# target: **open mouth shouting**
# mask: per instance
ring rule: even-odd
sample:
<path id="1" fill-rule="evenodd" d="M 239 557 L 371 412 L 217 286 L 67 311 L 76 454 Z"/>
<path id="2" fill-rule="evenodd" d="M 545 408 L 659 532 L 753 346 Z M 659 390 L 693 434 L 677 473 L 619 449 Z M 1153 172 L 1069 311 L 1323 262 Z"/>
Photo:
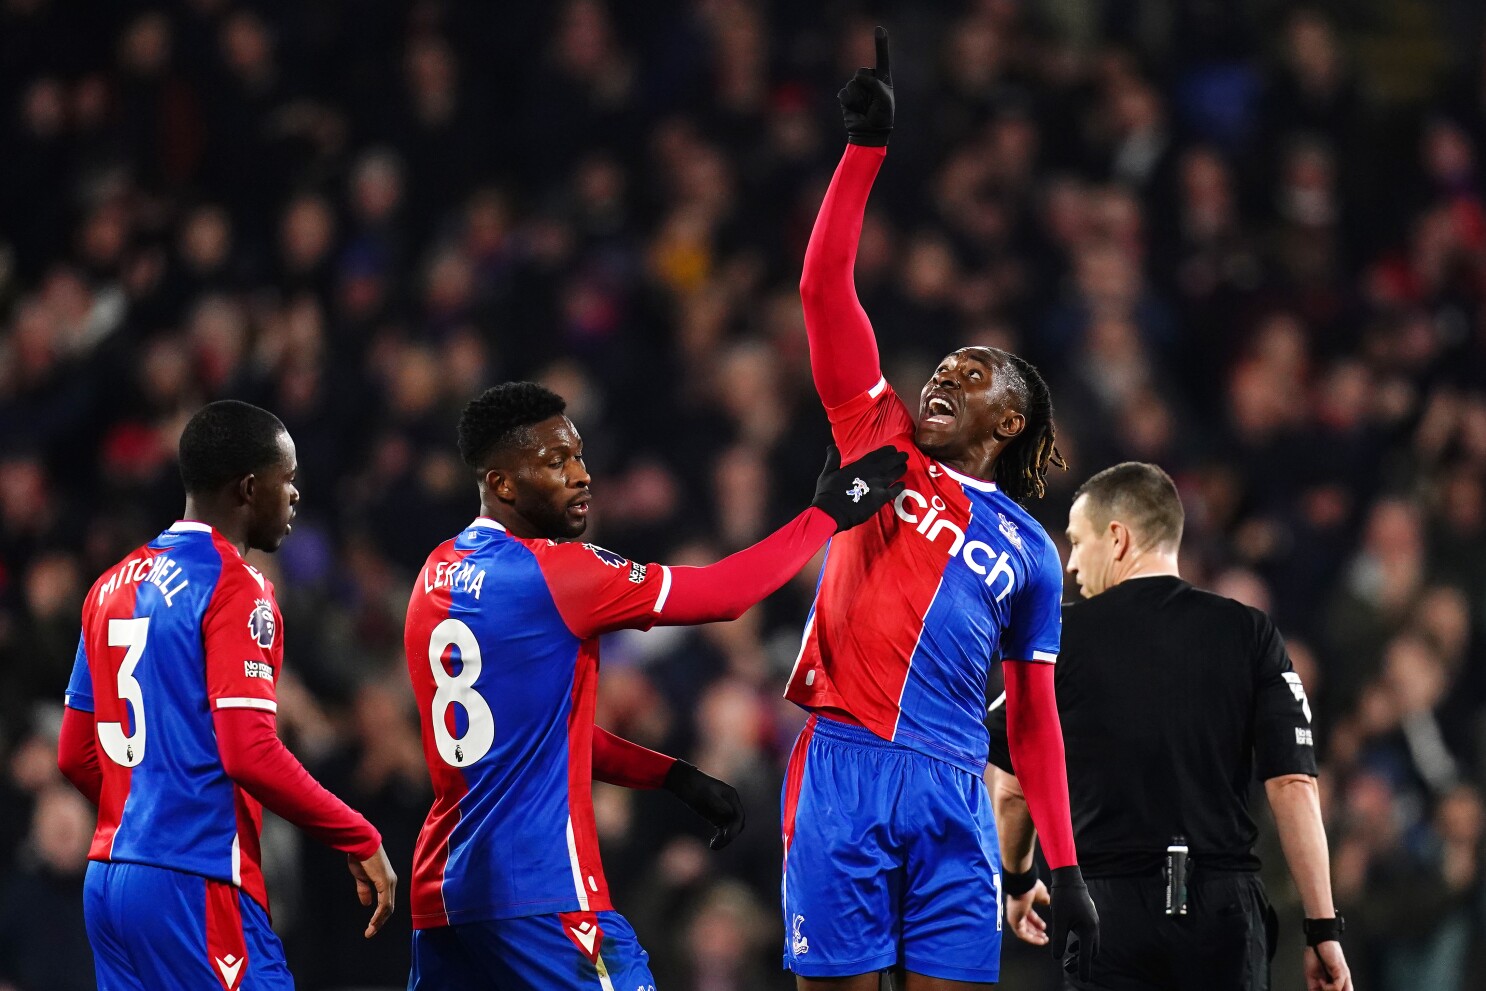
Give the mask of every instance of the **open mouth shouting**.
<path id="1" fill-rule="evenodd" d="M 928 394 L 924 401 L 923 414 L 921 421 L 925 426 L 950 427 L 956 422 L 959 412 L 956 406 L 946 394 L 937 390 Z"/>

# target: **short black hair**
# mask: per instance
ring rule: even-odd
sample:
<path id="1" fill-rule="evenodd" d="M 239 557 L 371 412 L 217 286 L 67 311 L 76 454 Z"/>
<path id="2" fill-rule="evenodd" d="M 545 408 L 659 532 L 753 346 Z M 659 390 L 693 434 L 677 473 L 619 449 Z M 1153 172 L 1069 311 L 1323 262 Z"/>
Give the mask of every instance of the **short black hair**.
<path id="1" fill-rule="evenodd" d="M 1098 472 L 1080 486 L 1073 497 L 1087 496 L 1089 509 L 1097 527 L 1103 529 L 1110 521 L 1118 520 L 1129 526 L 1137 545 L 1179 547 L 1184 527 L 1184 512 L 1176 486 L 1168 474 L 1157 465 L 1138 462 L 1124 462 Z"/>
<path id="2" fill-rule="evenodd" d="M 180 472 L 187 494 L 197 494 L 211 492 L 238 478 L 260 472 L 281 458 L 278 436 L 287 432 L 282 422 L 271 412 L 248 403 L 234 400 L 222 400 L 208 404 L 191 417 L 181 435 L 178 451 Z"/>
<path id="3" fill-rule="evenodd" d="M 526 443 L 529 439 L 529 427 L 565 412 L 566 402 L 562 397 L 537 383 L 521 381 L 503 383 L 488 389 L 467 403 L 462 412 L 457 429 L 458 446 L 462 458 L 469 467 L 478 470 L 484 468 L 491 454 L 498 449 Z"/>

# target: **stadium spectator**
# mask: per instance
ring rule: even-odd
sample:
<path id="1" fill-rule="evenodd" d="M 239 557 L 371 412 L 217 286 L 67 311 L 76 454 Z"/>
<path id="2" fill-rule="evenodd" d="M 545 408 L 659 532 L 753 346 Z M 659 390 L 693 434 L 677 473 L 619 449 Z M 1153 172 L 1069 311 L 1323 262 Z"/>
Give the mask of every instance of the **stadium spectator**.
<path id="1" fill-rule="evenodd" d="M 227 0 L 0 0 L 0 753 L 26 752 L 34 701 L 54 708 L 61 689 L 48 615 L 77 617 L 82 590 L 63 576 L 99 574 L 178 509 L 170 456 L 185 415 L 228 394 L 275 409 L 301 444 L 307 507 L 280 562 L 256 558 L 285 595 L 288 665 L 318 709 L 323 760 L 360 749 L 352 709 L 361 685 L 401 674 L 399 631 L 420 530 L 438 510 L 455 402 L 494 381 L 562 374 L 585 381 L 582 424 L 606 480 L 594 537 L 648 559 L 714 559 L 732 549 L 719 525 L 774 527 L 792 515 L 783 479 L 811 479 L 829 433 L 812 395 L 796 286 L 812 219 L 836 161 L 838 79 L 871 60 L 871 25 L 856 6 L 721 0 L 249 4 Z M 1060 531 L 1075 479 L 1130 457 L 1169 466 L 1189 512 L 1183 573 L 1205 588 L 1225 574 L 1266 593 L 1287 641 L 1310 646 L 1319 677 L 1308 675 L 1334 851 L 1367 837 L 1374 819 L 1341 815 L 1364 753 L 1397 738 L 1378 667 L 1391 639 L 1422 632 L 1446 667 L 1436 721 L 1464 785 L 1486 786 L 1486 254 L 1477 204 L 1486 185 L 1486 11 L 1478 4 L 1168 5 L 932 0 L 895 25 L 902 101 L 916 109 L 872 198 L 855 275 L 892 385 L 911 393 L 944 348 L 934 337 L 1031 353 L 1059 399 L 1059 444 L 1075 471 L 1053 477 L 1038 517 Z M 626 638 L 607 652 L 605 698 L 621 695 L 642 742 L 695 760 L 712 735 L 697 716 L 724 651 L 767 700 L 788 674 L 814 583 L 803 579 L 772 598 L 722 646 L 708 632 Z M 604 853 L 622 900 L 658 884 L 671 839 L 693 834 L 659 795 L 629 800 L 648 842 Z M 1375 797 L 1420 849 L 1443 848 L 1442 796 L 1386 780 Z M 739 880 L 767 907 L 776 895 L 777 850 L 706 858 L 697 888 Z M 13 880 L 34 790 L 6 783 L 0 803 L 0 884 Z M 399 364 L 426 366 L 431 348 L 439 395 L 422 414 L 389 401 Z M 1052 347 L 1043 334 L 1082 300 L 1127 305 L 1132 286 L 1157 306 L 1074 323 L 1068 347 Z M 757 759 L 777 778 L 802 714 L 767 705 Z M 748 354 L 772 409 L 721 395 L 723 359 Z M 1006 984 L 1041 991 L 1057 977 L 1014 944 L 1004 956 Z M 1482 901 L 1465 898 L 1466 973 L 1486 973 Z M 1378 882 L 1337 898 L 1355 928 L 1382 901 Z M 771 479 L 767 497 L 731 491 L 743 453 Z M 303 888 L 275 899 L 292 949 Z M 685 950 L 655 942 L 656 970 L 681 974 Z M 1387 989 L 1378 961 L 1356 958 L 1357 985 Z M 1135 193 L 1110 175 L 1118 148 L 1134 182 L 1154 168 Z M 774 820 L 773 786 L 748 809 L 756 824 Z M 1246 368 L 1255 360 L 1285 383 L 1277 395 Z M 383 939 L 406 946 L 405 913 Z M 317 972 L 300 983 L 309 991 L 336 986 Z M 681 913 L 641 930 L 681 929 Z M 1277 990 L 1299 971 L 1277 961 Z"/>

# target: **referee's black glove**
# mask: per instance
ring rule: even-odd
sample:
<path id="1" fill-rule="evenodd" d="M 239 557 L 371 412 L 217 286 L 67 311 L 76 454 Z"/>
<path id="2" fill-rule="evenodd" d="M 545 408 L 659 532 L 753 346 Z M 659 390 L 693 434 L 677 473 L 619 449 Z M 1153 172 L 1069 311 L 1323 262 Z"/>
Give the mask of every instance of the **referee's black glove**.
<path id="1" fill-rule="evenodd" d="M 667 773 L 663 787 L 717 828 L 708 846 L 714 850 L 723 848 L 744 829 L 745 817 L 744 808 L 738 793 L 732 786 L 701 771 L 692 764 L 677 759 Z"/>
<path id="2" fill-rule="evenodd" d="M 879 448 L 845 466 L 841 466 L 839 449 L 833 444 L 828 449 L 825 466 L 820 476 L 812 505 L 824 511 L 836 521 L 838 533 L 865 522 L 903 490 L 904 484 L 901 480 L 907 465 L 907 454 L 890 445 Z"/>
<path id="3" fill-rule="evenodd" d="M 1050 917 L 1051 950 L 1056 960 L 1063 961 L 1070 934 L 1078 939 L 1075 951 L 1077 969 L 1080 979 L 1086 982 L 1091 979 L 1093 961 L 1099 950 L 1099 923 L 1098 914 L 1078 866 L 1072 865 L 1052 870 Z M 1066 971 L 1074 961 L 1067 961 L 1064 965 Z"/>
<path id="4" fill-rule="evenodd" d="M 877 147 L 886 146 L 894 124 L 895 103 L 891 78 L 887 31 L 879 25 L 875 30 L 876 68 L 859 68 L 854 76 L 838 94 L 849 143 Z"/>

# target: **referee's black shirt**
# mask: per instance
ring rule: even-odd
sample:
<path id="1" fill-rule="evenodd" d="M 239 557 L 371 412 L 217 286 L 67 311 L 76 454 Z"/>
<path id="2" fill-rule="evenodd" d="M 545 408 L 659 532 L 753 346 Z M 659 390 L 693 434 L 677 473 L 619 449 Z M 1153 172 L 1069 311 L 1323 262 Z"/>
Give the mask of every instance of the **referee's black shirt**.
<path id="1" fill-rule="evenodd" d="M 1074 833 L 1083 874 L 1091 877 L 1128 875 L 1159 869 L 1172 836 L 1185 836 L 1194 865 L 1221 870 L 1254 870 L 1260 865 L 1252 850 L 1257 831 L 1247 809 L 1251 781 L 1292 773 L 1316 775 L 1308 704 L 1278 631 L 1264 612 L 1194 587 L 1176 577 L 1154 576 L 1127 580 L 1094 597 L 1064 606 L 1062 640 L 1055 681 L 1066 754 Z M 1004 702 L 999 699 L 989 712 L 990 762 L 1011 773 Z"/>

